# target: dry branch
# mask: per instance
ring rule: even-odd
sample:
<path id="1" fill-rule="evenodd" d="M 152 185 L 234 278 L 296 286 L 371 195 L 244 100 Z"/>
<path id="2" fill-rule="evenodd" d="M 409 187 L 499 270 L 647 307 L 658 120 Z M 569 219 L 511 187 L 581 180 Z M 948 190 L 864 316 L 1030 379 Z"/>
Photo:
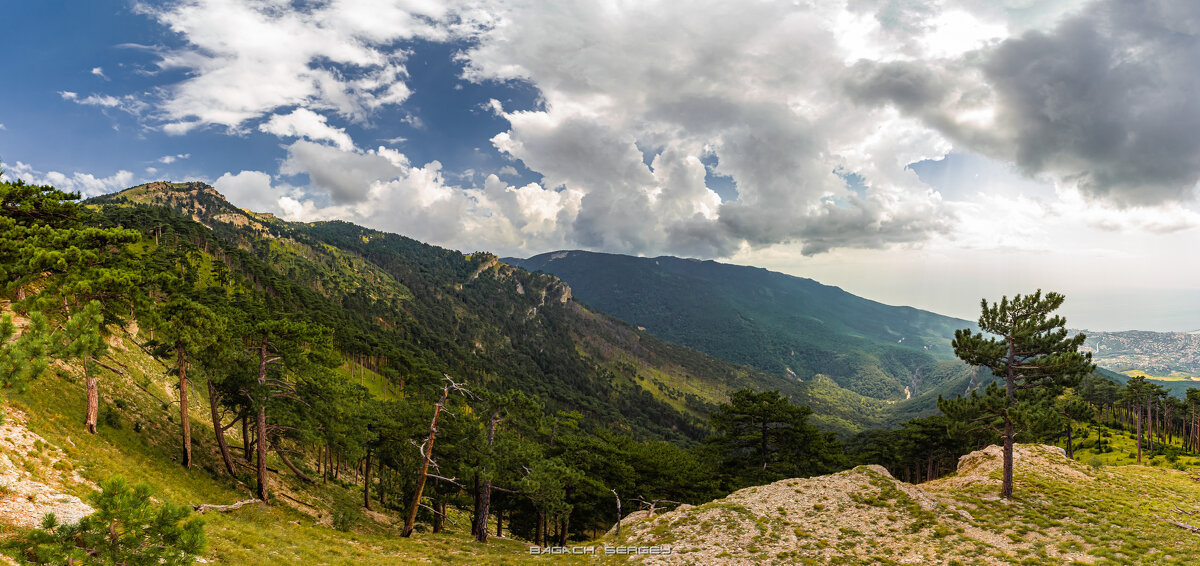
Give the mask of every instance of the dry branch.
<path id="1" fill-rule="evenodd" d="M 193 508 L 197 513 L 202 514 L 206 511 L 211 510 L 222 512 L 227 512 L 232 511 L 249 504 L 262 503 L 262 499 L 250 499 L 248 500 L 244 500 L 228 505 L 218 505 L 206 504 L 194 505 Z"/>
<path id="2" fill-rule="evenodd" d="M 1194 533 L 1200 534 L 1200 527 L 1193 526 L 1189 524 L 1167 519 L 1157 515 L 1153 515 L 1160 520 L 1165 522 L 1190 531 Z"/>

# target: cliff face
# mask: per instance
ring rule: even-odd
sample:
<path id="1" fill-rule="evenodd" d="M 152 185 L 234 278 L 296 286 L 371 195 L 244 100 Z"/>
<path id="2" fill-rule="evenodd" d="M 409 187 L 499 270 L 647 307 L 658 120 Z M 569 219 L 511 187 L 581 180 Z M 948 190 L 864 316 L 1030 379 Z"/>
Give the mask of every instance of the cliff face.
<path id="1" fill-rule="evenodd" d="M 1001 464 L 999 447 L 993 446 L 961 458 L 957 475 L 918 485 L 903 484 L 878 466 L 863 466 L 828 476 L 787 480 L 739 491 L 723 499 L 646 518 L 645 512 L 630 517 L 619 536 L 610 532 L 609 544 L 671 546 L 670 555 L 644 557 L 646 564 L 755 564 L 759 563 L 938 564 L 1098 563 L 1106 558 L 1119 563 L 1160 563 L 1199 555 L 1200 538 L 1174 523 L 1198 522 L 1191 516 L 1200 506 L 1200 477 L 1195 473 L 1133 466 L 1092 468 L 1067 459 L 1060 448 L 1038 445 L 1018 445 L 1015 454 L 1016 498 L 1010 502 L 998 499 Z"/>

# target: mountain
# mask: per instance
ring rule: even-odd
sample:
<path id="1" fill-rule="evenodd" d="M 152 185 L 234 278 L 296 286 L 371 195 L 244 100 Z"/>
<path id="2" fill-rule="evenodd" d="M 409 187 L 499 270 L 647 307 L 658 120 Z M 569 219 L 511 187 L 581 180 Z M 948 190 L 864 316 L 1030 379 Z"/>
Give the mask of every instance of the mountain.
<path id="1" fill-rule="evenodd" d="M 938 392 L 952 396 L 974 386 L 974 372 L 954 359 L 950 343 L 955 329 L 973 327 L 973 323 L 904 306 L 888 306 L 812 280 L 756 268 L 672 257 L 647 258 L 579 251 L 558 251 L 525 259 L 507 258 L 501 260 L 532 271 L 552 274 L 567 282 L 581 301 L 640 327 L 644 331 L 736 363 L 747 364 L 772 374 L 807 382 L 824 375 L 842 389 L 865 398 L 885 402 L 885 412 L 915 413 L 931 409 Z"/>
<path id="2" fill-rule="evenodd" d="M 552 275 L 531 273 L 502 263 L 490 253 L 465 254 L 343 222 L 294 223 L 236 208 L 210 186 L 199 183 L 157 183 L 147 184 L 87 201 L 112 223 L 139 230 L 189 251 L 172 262 L 187 262 L 187 267 L 165 264 L 162 269 L 186 272 L 202 287 L 236 279 L 263 292 L 280 309 L 334 328 L 336 346 L 348 360 L 357 360 L 394 384 L 437 382 L 445 372 L 476 386 L 499 391 L 513 388 L 537 395 L 554 409 L 580 411 L 586 425 L 625 429 L 645 437 L 694 442 L 705 434 L 707 413 L 737 388 L 778 389 L 799 396 L 796 381 L 720 360 L 639 331 L 620 321 L 575 302 L 572 288 Z"/>

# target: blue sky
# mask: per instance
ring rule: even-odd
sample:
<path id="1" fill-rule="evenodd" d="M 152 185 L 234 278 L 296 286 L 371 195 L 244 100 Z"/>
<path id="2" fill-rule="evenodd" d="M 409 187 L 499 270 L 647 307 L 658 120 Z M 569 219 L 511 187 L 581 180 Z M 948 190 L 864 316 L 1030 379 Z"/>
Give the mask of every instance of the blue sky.
<path id="1" fill-rule="evenodd" d="M 712 258 L 808 276 L 878 300 L 974 319 L 979 298 L 1047 289 L 1067 293 L 1066 315 L 1074 327 L 1191 330 L 1200 327 L 1200 262 L 1191 261 L 1200 223 L 1200 92 L 1200 5 L 1162 2 L 1146 8 L 1128 0 L 865 0 L 806 3 L 700 1 L 695 3 L 483 0 L 191 0 L 159 2 L 27 2 L 8 7 L 0 51 L 10 84 L 0 92 L 0 155 L 7 175 L 95 195 L 152 180 L 201 180 L 211 183 L 237 205 L 301 221 L 339 218 L 458 249 L 521 255 L 574 248 L 633 254 Z"/>
<path id="2" fill-rule="evenodd" d="M 4 64 L 20 82 L 3 95 L 0 111 L 0 157 L 8 163 L 19 161 L 34 164 L 40 171 L 81 171 L 105 178 L 127 169 L 137 181 L 156 179 L 198 179 L 212 181 L 227 171 L 259 169 L 283 159 L 286 153 L 278 137 L 253 130 L 233 135 L 221 128 L 205 128 L 182 136 L 166 134 L 153 120 L 118 108 L 81 104 L 63 98 L 64 92 L 77 94 L 76 100 L 97 96 L 148 98 L 154 90 L 175 84 L 187 75 L 180 70 L 158 70 L 156 53 L 186 46 L 186 41 L 125 0 L 100 0 L 84 3 L 55 1 L 18 3 L 5 12 L 8 20 L 35 24 L 15 27 L 0 38 L 0 52 L 8 54 Z M 404 104 L 383 107 L 365 123 L 343 123 L 349 135 L 366 146 L 385 145 L 401 149 L 416 162 L 440 161 L 448 171 L 497 171 L 507 164 L 520 172 L 520 179 L 536 180 L 541 177 L 500 156 L 488 140 L 507 125 L 486 107 L 492 98 L 517 111 L 537 107 L 538 91 L 523 81 L 475 83 L 461 79 L 462 63 L 453 58 L 464 46 L 462 42 L 433 42 L 416 40 L 397 46 L 411 53 L 406 82 L 414 91 Z"/>

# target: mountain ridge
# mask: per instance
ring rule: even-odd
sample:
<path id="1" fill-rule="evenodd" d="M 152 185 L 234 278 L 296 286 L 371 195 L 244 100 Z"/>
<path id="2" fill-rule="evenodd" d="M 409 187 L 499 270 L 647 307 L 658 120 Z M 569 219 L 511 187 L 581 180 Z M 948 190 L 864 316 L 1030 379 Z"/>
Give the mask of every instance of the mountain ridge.
<path id="1" fill-rule="evenodd" d="M 194 263 L 189 272 L 204 281 L 214 281 L 236 271 L 280 301 L 281 308 L 314 315 L 315 321 L 335 328 L 335 341 L 347 356 L 366 356 L 379 361 L 378 373 L 394 381 L 436 380 L 448 372 L 490 388 L 519 388 L 545 399 L 554 408 L 579 411 L 595 424 L 634 428 L 636 434 L 694 442 L 703 436 L 708 412 L 738 388 L 779 389 L 793 396 L 800 394 L 796 384 L 645 335 L 615 319 L 587 309 L 572 299 L 572 289 L 559 279 L 505 265 L 488 252 L 463 253 L 341 221 L 296 223 L 238 208 L 204 183 L 154 182 L 86 201 L 111 222 L 165 238 L 187 249 L 182 260 Z"/>
<path id="2" fill-rule="evenodd" d="M 935 411 L 937 396 L 963 394 L 975 383 L 973 372 L 955 358 L 949 343 L 956 329 L 975 327 L 973 323 L 906 306 L 893 306 L 855 296 L 839 288 L 808 279 L 751 267 L 667 256 L 644 258 L 594 252 L 560 250 L 527 258 L 501 258 L 505 262 L 558 276 L 570 285 L 578 299 L 658 336 L 733 362 L 746 364 L 781 377 L 806 383 L 821 374 L 845 390 L 890 405 L 884 412 L 918 417 Z M 885 417 L 883 422 L 896 423 L 893 418 Z"/>

